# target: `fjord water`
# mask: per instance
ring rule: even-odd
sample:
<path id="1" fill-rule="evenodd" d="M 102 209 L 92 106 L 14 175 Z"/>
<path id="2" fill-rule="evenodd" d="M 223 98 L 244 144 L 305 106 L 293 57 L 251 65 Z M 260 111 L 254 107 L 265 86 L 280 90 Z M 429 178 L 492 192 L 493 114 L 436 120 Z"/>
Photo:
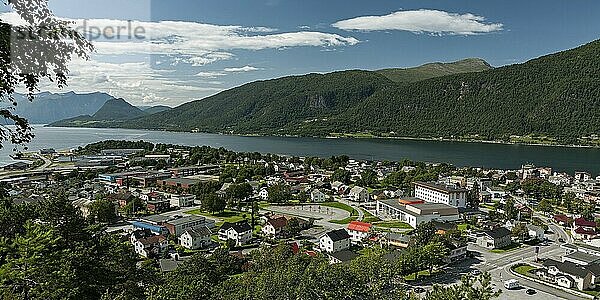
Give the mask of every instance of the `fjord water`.
<path id="1" fill-rule="evenodd" d="M 65 128 L 54 128 L 35 125 L 34 130 L 36 137 L 28 146 L 29 150 L 38 150 L 43 148 L 68 149 L 74 148 L 98 141 L 113 139 L 120 140 L 143 140 L 156 143 L 165 143 L 187 145 L 204 145 L 214 147 L 223 147 L 234 151 L 284 154 L 288 155 L 328 157 L 332 155 L 347 155 L 352 158 L 374 160 L 401 160 L 405 158 L 417 161 L 436 162 L 446 162 L 461 166 L 472 166 L 492 168 L 515 169 L 528 162 L 540 166 L 551 166 L 556 170 L 572 173 L 579 170 L 592 172 L 597 175 L 600 171 L 600 149 L 497 144 L 435 141 L 368 139 L 341 139 L 281 137 L 255 137 L 209 134 L 119 129 Z M 6 145 L 0 152 L 0 165 L 11 162 L 9 155 L 13 153 L 10 145 Z"/>

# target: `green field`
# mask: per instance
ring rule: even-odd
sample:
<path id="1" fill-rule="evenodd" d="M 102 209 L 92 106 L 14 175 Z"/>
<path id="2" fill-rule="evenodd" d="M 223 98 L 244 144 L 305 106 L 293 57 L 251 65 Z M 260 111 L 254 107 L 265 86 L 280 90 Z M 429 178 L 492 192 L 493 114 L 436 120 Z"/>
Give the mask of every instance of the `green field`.
<path id="1" fill-rule="evenodd" d="M 379 222 L 372 224 L 375 225 L 377 227 L 385 228 L 402 229 L 412 229 L 412 227 L 408 224 L 404 222 L 398 221 L 382 221 L 384 222 Z"/>
<path id="2" fill-rule="evenodd" d="M 215 224 L 218 226 L 222 225 L 223 222 L 228 222 L 233 223 L 244 220 L 250 218 L 250 212 L 242 212 L 230 210 L 225 210 L 224 212 L 216 214 L 212 214 L 201 210 L 202 209 L 193 209 L 195 210 L 186 211 L 186 213 L 191 214 L 199 215 L 207 217 L 215 217 L 220 219 L 222 221 Z M 246 216 L 246 218 L 243 217 Z"/>
<path id="3" fill-rule="evenodd" d="M 522 265 L 515 267 L 513 270 L 518 273 L 525 276 L 529 276 L 532 275 L 528 272 L 537 268 L 534 267 L 529 265 Z"/>

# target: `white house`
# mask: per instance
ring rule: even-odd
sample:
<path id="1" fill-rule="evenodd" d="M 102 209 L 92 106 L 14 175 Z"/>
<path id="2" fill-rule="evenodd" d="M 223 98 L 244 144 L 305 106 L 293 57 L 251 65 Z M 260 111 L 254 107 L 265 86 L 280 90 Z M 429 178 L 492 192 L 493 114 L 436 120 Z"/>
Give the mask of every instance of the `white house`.
<path id="1" fill-rule="evenodd" d="M 263 187 L 258 194 L 260 198 L 264 200 L 268 200 L 269 192 L 268 194 L 268 189 Z"/>
<path id="2" fill-rule="evenodd" d="M 252 228 L 247 221 L 239 221 L 241 222 L 233 223 L 225 222 L 219 230 L 218 235 L 219 239 L 224 241 L 231 240 L 235 240 L 236 246 L 240 246 L 245 244 L 249 242 L 252 238 Z"/>
<path id="3" fill-rule="evenodd" d="M 182 195 L 173 194 L 170 199 L 170 206 L 173 207 L 186 207 L 193 206 L 196 199 L 196 196 L 191 194 L 180 194 Z"/>
<path id="4" fill-rule="evenodd" d="M 191 228 L 184 231 L 182 235 L 179 237 L 179 241 L 182 246 L 188 249 L 194 250 L 203 248 L 211 244 L 211 238 L 210 240 L 211 233 L 210 229 L 205 226 L 200 227 Z"/>
<path id="5" fill-rule="evenodd" d="M 326 196 L 324 193 L 317 189 L 313 189 L 310 195 L 312 203 L 313 202 L 325 202 L 326 200 Z"/>
<path id="6" fill-rule="evenodd" d="M 133 242 L 134 249 L 137 254 L 147 258 L 152 257 L 159 257 L 165 254 L 168 249 L 168 241 L 166 237 L 162 235 L 145 235 L 139 238 L 133 233 L 131 239 Z"/>
<path id="7" fill-rule="evenodd" d="M 526 227 L 528 231 L 529 237 L 532 239 L 536 239 L 539 241 L 544 241 L 545 239 L 545 231 L 542 227 L 533 225 L 531 224 L 527 224 Z"/>
<path id="8" fill-rule="evenodd" d="M 352 201 L 359 202 L 365 202 L 369 201 L 369 195 L 368 190 L 364 188 L 359 186 L 355 186 L 349 191 L 349 196 Z"/>
<path id="9" fill-rule="evenodd" d="M 466 189 L 451 187 L 435 183 L 415 182 L 414 185 L 414 193 L 415 197 L 428 202 L 440 203 L 455 207 L 459 207 L 462 208 L 466 207 L 467 193 L 468 191 Z"/>
<path id="10" fill-rule="evenodd" d="M 348 249 L 350 246 L 350 236 L 345 229 L 340 229 L 328 232 L 322 236 L 321 236 L 319 244 L 320 249 L 325 252 L 332 253 Z"/>
<path id="11" fill-rule="evenodd" d="M 361 242 L 367 238 L 369 236 L 372 225 L 368 223 L 357 221 L 352 221 L 347 225 L 347 230 L 351 238 L 350 238 L 352 243 L 357 243 Z"/>
<path id="12" fill-rule="evenodd" d="M 261 230 L 264 235 L 273 237 L 279 235 L 283 229 L 284 229 L 287 224 L 288 220 L 283 216 L 281 216 L 277 217 L 269 218 L 265 223 Z"/>

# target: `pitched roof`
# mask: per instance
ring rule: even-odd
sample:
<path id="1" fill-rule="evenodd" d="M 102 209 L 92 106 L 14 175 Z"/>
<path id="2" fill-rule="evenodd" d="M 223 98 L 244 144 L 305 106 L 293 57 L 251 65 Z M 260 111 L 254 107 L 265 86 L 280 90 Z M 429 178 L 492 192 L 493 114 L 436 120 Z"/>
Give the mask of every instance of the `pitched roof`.
<path id="1" fill-rule="evenodd" d="M 278 229 L 283 228 L 287 225 L 287 221 L 288 222 L 286 218 L 282 216 L 278 216 L 280 217 L 271 218 L 266 222 L 271 225 L 275 228 Z"/>
<path id="2" fill-rule="evenodd" d="M 506 236 L 510 236 L 511 235 L 511 231 L 504 227 L 498 227 L 488 231 L 483 232 L 487 235 L 495 239 L 501 238 Z"/>
<path id="3" fill-rule="evenodd" d="M 591 227 L 595 227 L 597 226 L 596 222 L 592 221 L 589 221 L 584 218 L 581 217 L 574 220 L 575 226 Z"/>
<path id="4" fill-rule="evenodd" d="M 339 241 L 350 238 L 350 236 L 346 230 L 344 229 L 338 229 L 326 233 L 325 235 L 327 235 L 333 242 Z"/>
<path id="5" fill-rule="evenodd" d="M 348 230 L 352 230 L 362 232 L 369 232 L 370 229 L 372 225 L 368 223 L 357 221 L 351 221 L 348 225 Z"/>
<path id="6" fill-rule="evenodd" d="M 349 250 L 343 250 L 338 252 L 330 253 L 329 255 L 342 262 L 347 262 L 352 260 L 359 256 L 359 255 Z"/>
<path id="7" fill-rule="evenodd" d="M 253 230 L 252 229 L 252 228 L 248 223 L 247 221 L 240 221 L 235 223 L 225 222 L 220 228 L 220 230 L 227 230 L 231 228 L 232 229 L 239 233 L 240 233 Z"/>
<path id="8" fill-rule="evenodd" d="M 138 241 L 144 245 L 151 245 L 159 243 L 166 240 L 166 238 L 162 235 L 154 235 L 149 237 L 140 239 Z"/>
<path id="9" fill-rule="evenodd" d="M 548 259 L 542 264 L 546 267 L 554 266 L 555 267 L 561 272 L 570 275 L 574 275 L 574 276 L 582 278 L 587 276 L 590 272 L 590 271 L 583 267 L 579 266 L 576 264 L 568 261 L 564 262 L 562 262 L 550 259 Z"/>
<path id="10" fill-rule="evenodd" d="M 212 234 L 209 228 L 205 226 L 201 226 L 199 227 L 187 229 L 184 233 L 184 234 L 187 233 L 191 235 L 192 237 L 196 237 L 200 238 L 202 237 L 209 236 Z"/>
<path id="11" fill-rule="evenodd" d="M 589 230 L 582 227 L 578 227 L 573 231 L 576 233 L 582 235 L 596 235 L 596 234 L 595 230 Z"/>

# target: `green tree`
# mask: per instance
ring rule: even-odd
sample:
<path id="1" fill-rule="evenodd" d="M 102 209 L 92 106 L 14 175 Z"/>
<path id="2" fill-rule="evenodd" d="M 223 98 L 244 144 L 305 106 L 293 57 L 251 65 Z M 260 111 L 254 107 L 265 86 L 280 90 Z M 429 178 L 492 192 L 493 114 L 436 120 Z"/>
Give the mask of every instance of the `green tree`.
<path id="1" fill-rule="evenodd" d="M 367 187 L 370 186 L 375 186 L 378 182 L 377 174 L 372 170 L 369 169 L 364 171 L 359 175 L 361 176 L 357 184 L 360 185 Z"/>
<path id="2" fill-rule="evenodd" d="M 526 240 L 529 236 L 529 232 L 525 224 L 521 222 L 519 222 L 513 227 L 512 232 L 513 237 L 514 237 L 521 241 L 521 242 Z"/>
<path id="3" fill-rule="evenodd" d="M 337 181 L 341 182 L 345 184 L 350 184 L 351 180 L 351 173 L 348 171 L 344 169 L 339 168 L 335 170 L 331 177 L 331 180 L 332 182 Z"/>
<path id="4" fill-rule="evenodd" d="M 14 114 L 14 109 L 17 105 L 14 96 L 17 87 L 22 86 L 26 89 L 28 99 L 33 100 L 40 81 L 46 79 L 54 83 L 60 88 L 67 85 L 68 64 L 74 56 L 87 59 L 93 47 L 82 35 L 72 28 L 69 23 L 54 16 L 48 6 L 47 1 L 39 0 L 30 1 L 3 1 L 19 15 L 24 25 L 10 25 L 0 21 L 0 76 L 2 80 L 0 84 L 0 100 L 7 102 L 0 111 L 0 116 L 13 122 L 17 128 L 10 129 L 4 125 L 0 126 L 0 148 L 5 141 L 21 146 L 33 137 L 32 129 L 26 119 Z M 25 37 L 20 40 L 14 37 Z"/>
<path id="5" fill-rule="evenodd" d="M 413 230 L 411 238 L 411 244 L 417 247 L 421 247 L 426 245 L 430 243 L 435 234 L 436 230 L 435 225 L 431 222 L 424 222 L 426 223 L 421 223 L 417 225 L 417 227 Z"/>
<path id="6" fill-rule="evenodd" d="M 537 209 L 542 212 L 546 214 L 551 214 L 554 212 L 554 208 L 551 202 L 547 199 L 542 199 L 538 204 Z"/>
<path id="7" fill-rule="evenodd" d="M 268 194 L 268 201 L 271 203 L 286 203 L 290 200 L 292 196 L 290 191 L 289 186 L 288 186 L 284 184 L 276 184 L 271 186 L 267 188 Z"/>
<path id="8" fill-rule="evenodd" d="M 288 221 L 283 230 L 284 231 L 286 236 L 295 236 L 300 233 L 301 229 L 299 218 L 293 217 L 288 220 Z"/>
<path id="9" fill-rule="evenodd" d="M 90 220 L 101 223 L 112 223 L 118 220 L 118 217 L 116 213 L 116 205 L 112 201 L 102 198 L 95 201 L 90 205 L 89 210 L 89 216 Z"/>
<path id="10" fill-rule="evenodd" d="M 516 219 L 518 212 L 515 206 L 515 200 L 512 198 L 510 198 L 506 200 L 504 206 L 504 214 L 506 219 L 508 220 L 512 220 Z"/>

